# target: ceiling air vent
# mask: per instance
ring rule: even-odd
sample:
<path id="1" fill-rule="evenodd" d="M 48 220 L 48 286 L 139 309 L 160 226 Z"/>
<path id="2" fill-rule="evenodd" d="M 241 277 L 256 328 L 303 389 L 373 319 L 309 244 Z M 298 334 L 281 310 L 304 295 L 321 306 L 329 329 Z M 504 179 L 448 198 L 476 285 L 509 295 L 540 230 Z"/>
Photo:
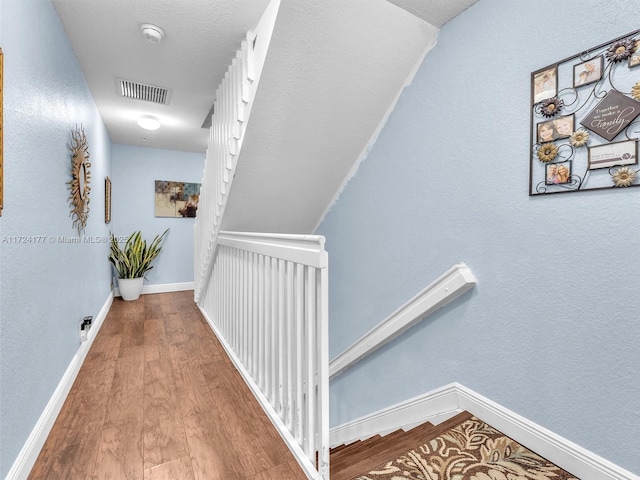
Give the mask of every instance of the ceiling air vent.
<path id="1" fill-rule="evenodd" d="M 167 105 L 169 102 L 170 92 L 167 88 L 120 79 L 116 79 L 117 89 L 117 93 L 123 97 L 138 100 L 146 101 L 159 104 Z"/>

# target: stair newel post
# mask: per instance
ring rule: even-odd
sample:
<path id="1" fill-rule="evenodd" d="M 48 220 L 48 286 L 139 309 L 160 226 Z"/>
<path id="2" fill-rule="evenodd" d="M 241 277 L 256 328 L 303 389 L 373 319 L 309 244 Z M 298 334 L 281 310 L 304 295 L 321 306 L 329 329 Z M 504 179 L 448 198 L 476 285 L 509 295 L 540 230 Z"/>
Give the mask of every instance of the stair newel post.
<path id="1" fill-rule="evenodd" d="M 318 309 L 317 324 L 317 343 L 319 350 L 317 354 L 317 399 L 318 413 L 317 432 L 319 441 L 318 450 L 318 471 L 322 479 L 329 480 L 329 445 L 329 363 L 328 308 L 328 254 L 324 249 L 324 237 L 322 241 L 323 259 L 324 266 L 318 270 L 320 286 L 317 290 L 318 294 L 317 305 Z"/>

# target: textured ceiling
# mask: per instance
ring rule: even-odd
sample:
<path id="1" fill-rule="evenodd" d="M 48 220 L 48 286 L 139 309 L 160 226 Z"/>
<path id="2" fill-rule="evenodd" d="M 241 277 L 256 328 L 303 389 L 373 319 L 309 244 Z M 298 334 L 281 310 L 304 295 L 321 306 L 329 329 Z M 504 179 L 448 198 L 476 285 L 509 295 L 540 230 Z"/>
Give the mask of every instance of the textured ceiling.
<path id="1" fill-rule="evenodd" d="M 248 30 L 255 28 L 270 0 L 242 0 L 240 9 L 237 1 L 221 0 L 52 0 L 55 6 L 113 142 L 192 152 L 204 152 L 209 132 L 201 127 L 213 103 L 215 91 Z M 116 77 L 171 89 L 170 103 L 166 106 L 119 97 L 116 90 Z M 155 24 L 165 30 L 165 36 L 160 43 L 152 44 L 143 37 L 139 27 L 145 23 Z M 149 132 L 136 125 L 136 117 L 143 114 L 154 115 L 164 124 L 159 130 Z"/>
<path id="2" fill-rule="evenodd" d="M 470 1 L 466 0 L 387 0 L 390 2 L 436 27 L 441 27 L 441 26 L 467 8 L 477 0 Z"/>
<path id="3" fill-rule="evenodd" d="M 400 93 L 437 36 L 437 28 L 477 0 L 271 0 L 279 4 L 279 12 L 248 126 L 223 226 L 227 229 L 270 232 L 311 233 L 360 159 Z M 248 30 L 254 30 L 270 0 L 53 0 L 113 143 L 205 153 L 209 131 L 201 127 L 211 109 L 216 89 Z M 171 90 L 168 106 L 119 97 L 116 90 L 116 78 L 163 87 Z M 164 29 L 166 35 L 160 43 L 150 43 L 141 35 L 140 24 L 153 23 Z M 158 131 L 144 131 L 134 121 L 142 114 L 158 116 L 163 125 Z"/>

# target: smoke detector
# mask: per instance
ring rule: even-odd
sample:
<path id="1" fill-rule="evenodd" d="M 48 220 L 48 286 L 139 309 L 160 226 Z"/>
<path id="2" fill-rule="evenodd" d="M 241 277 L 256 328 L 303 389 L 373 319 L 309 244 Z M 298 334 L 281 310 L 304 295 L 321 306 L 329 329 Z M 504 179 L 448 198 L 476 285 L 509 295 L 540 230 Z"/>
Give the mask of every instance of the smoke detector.
<path id="1" fill-rule="evenodd" d="M 140 29 L 143 35 L 149 42 L 153 43 L 157 43 L 161 41 L 165 34 L 163 30 L 159 27 L 155 25 L 151 24 L 140 24 Z"/>

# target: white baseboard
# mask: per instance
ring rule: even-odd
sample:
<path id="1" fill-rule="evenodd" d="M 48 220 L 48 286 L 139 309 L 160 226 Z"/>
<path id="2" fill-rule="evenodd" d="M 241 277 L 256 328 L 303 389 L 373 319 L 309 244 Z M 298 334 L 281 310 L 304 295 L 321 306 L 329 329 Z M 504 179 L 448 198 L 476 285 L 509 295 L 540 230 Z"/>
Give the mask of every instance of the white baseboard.
<path id="1" fill-rule="evenodd" d="M 357 440 L 363 440 L 377 434 L 383 434 L 402 428 L 407 429 L 411 427 L 428 421 L 435 424 L 441 423 L 446 415 L 450 417 L 460 412 L 458 408 L 458 395 L 455 384 L 451 384 L 389 407 L 372 413 L 331 429 L 330 434 L 330 444 L 332 448 L 342 444 L 347 444 Z"/>
<path id="2" fill-rule="evenodd" d="M 147 285 L 143 286 L 142 294 L 149 294 L 164 293 L 181 291 L 194 290 L 195 286 L 195 282 L 184 282 L 182 283 L 159 284 Z M 114 296 L 117 297 L 121 296 L 118 288 L 116 287 L 114 290 Z"/>
<path id="3" fill-rule="evenodd" d="M 521 416 L 459 384 L 455 384 L 458 395 L 459 409 L 468 411 L 528 448 L 581 479 L 616 480 L 640 480 L 640 476 L 634 474 L 533 422 Z"/>
<path id="4" fill-rule="evenodd" d="M 331 447 L 367 438 L 376 434 L 382 434 L 401 428 L 407 428 L 426 421 L 437 424 L 461 411 L 465 410 L 496 428 L 506 435 L 581 479 L 614 480 L 640 480 L 640 477 L 626 470 L 525 418 L 457 383 L 453 383 L 331 429 Z"/>
<path id="5" fill-rule="evenodd" d="M 198 307 L 210 327 L 213 331 L 237 369 L 240 373 L 276 429 L 279 433 L 300 466 L 309 479 L 320 479 L 319 474 L 315 468 L 315 466 L 307 457 L 305 453 L 282 421 L 277 413 L 243 365 L 232 349 L 221 334 L 205 311 L 200 307 Z"/>
<path id="6" fill-rule="evenodd" d="M 86 341 L 81 343 L 79 348 L 36 424 L 13 464 L 5 480 L 22 480 L 27 479 L 65 401 L 81 367 L 92 344 L 105 319 L 113 300 L 114 296 L 110 293 L 100 311 L 94 320 L 88 333 Z"/>

